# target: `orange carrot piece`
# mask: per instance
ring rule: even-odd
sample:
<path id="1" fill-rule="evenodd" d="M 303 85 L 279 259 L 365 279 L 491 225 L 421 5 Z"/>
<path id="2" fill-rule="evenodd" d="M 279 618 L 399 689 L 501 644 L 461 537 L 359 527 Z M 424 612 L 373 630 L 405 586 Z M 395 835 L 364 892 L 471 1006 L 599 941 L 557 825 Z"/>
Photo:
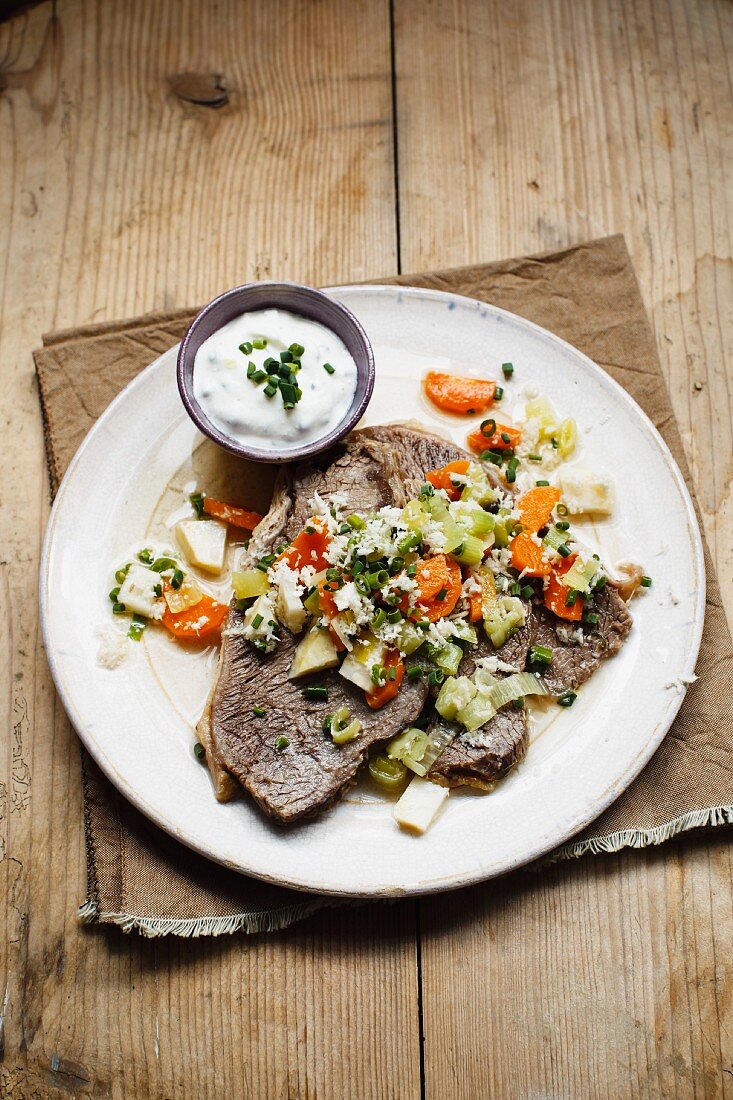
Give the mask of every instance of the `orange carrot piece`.
<path id="1" fill-rule="evenodd" d="M 371 709 L 379 709 L 397 695 L 403 679 L 405 667 L 397 649 L 388 650 L 384 664 L 388 671 L 393 667 L 395 671 L 395 678 L 386 680 L 384 685 L 366 693 L 366 702 Z"/>
<path id="2" fill-rule="evenodd" d="M 559 578 L 568 571 L 577 558 L 578 554 L 574 553 L 554 566 L 553 571 L 546 588 L 544 598 L 545 606 L 557 616 L 570 621 L 579 621 L 582 617 L 584 606 L 584 598 L 578 594 L 575 603 L 571 606 L 567 606 L 565 601 L 570 589 L 567 585 L 563 584 Z"/>
<path id="3" fill-rule="evenodd" d="M 346 645 L 333 627 L 329 625 L 328 628 L 330 636 L 338 653 L 346 650 Z"/>
<path id="4" fill-rule="evenodd" d="M 194 605 L 178 613 L 173 613 L 168 609 L 167 604 L 162 619 L 162 623 L 176 638 L 184 640 L 197 640 L 207 638 L 219 632 L 229 612 L 228 605 L 220 603 L 207 595 L 203 595 L 200 601 Z"/>
<path id="5" fill-rule="evenodd" d="M 334 600 L 333 592 L 335 591 L 335 587 L 332 589 L 330 584 L 335 583 L 324 579 L 318 583 L 318 601 L 321 612 L 329 619 L 334 618 L 339 612 Z"/>
<path id="6" fill-rule="evenodd" d="M 415 578 L 419 586 L 419 598 L 427 600 L 436 595 L 443 587 L 447 586 L 449 577 L 446 557 L 443 553 L 422 560 L 417 567 Z"/>
<path id="7" fill-rule="evenodd" d="M 531 538 L 530 534 L 523 532 L 515 537 L 510 544 L 513 568 L 530 576 L 539 577 L 549 576 L 552 571 L 551 565 L 543 557 L 543 549 Z"/>
<path id="8" fill-rule="evenodd" d="M 432 598 L 419 597 L 411 616 L 415 620 L 426 619 L 430 622 L 434 622 L 443 617 L 448 616 L 455 607 L 460 597 L 462 585 L 462 578 L 459 564 L 452 559 L 445 558 L 446 570 L 446 577 L 445 582 Z M 444 591 L 443 598 L 439 598 Z"/>
<path id="9" fill-rule="evenodd" d="M 459 485 L 454 485 L 450 475 L 453 474 L 466 475 L 470 464 L 468 460 L 456 460 L 439 469 L 426 472 L 426 480 L 436 488 L 445 490 L 451 500 L 458 500 L 463 488 Z"/>
<path id="10" fill-rule="evenodd" d="M 316 526 L 315 522 L 309 525 L 313 533 L 304 528 L 279 557 L 278 560 L 285 560 L 291 569 L 297 570 L 307 565 L 312 566 L 318 571 L 329 567 L 329 563 L 326 556 L 331 539 L 321 526 Z"/>
<path id="11" fill-rule="evenodd" d="M 483 412 L 492 404 L 496 390 L 496 383 L 488 380 L 472 378 L 437 372 L 428 372 L 425 379 L 425 390 L 429 399 L 442 410 L 453 413 L 471 415 Z"/>
<path id="12" fill-rule="evenodd" d="M 535 533 L 549 524 L 553 509 L 562 497 L 562 490 L 552 486 L 537 486 L 526 493 L 519 499 L 518 506 L 521 517 L 521 522 L 524 532 Z"/>
<path id="13" fill-rule="evenodd" d="M 506 425 L 496 424 L 495 430 L 486 434 L 480 426 L 467 436 L 467 442 L 469 446 L 475 453 L 479 454 L 488 449 L 500 451 L 516 447 L 521 440 L 522 434 L 519 429 Z M 509 436 L 509 441 L 502 439 L 502 435 Z"/>
<path id="14" fill-rule="evenodd" d="M 496 595 L 496 590 L 492 575 L 484 568 L 481 572 L 473 574 L 481 585 L 481 591 L 471 593 L 469 597 L 469 621 L 476 622 L 483 618 L 484 608 L 484 599 L 493 599 Z"/>
<path id="15" fill-rule="evenodd" d="M 233 526 L 252 531 L 262 519 L 261 514 L 224 503 L 209 497 L 204 497 L 203 509 L 207 514 Z"/>

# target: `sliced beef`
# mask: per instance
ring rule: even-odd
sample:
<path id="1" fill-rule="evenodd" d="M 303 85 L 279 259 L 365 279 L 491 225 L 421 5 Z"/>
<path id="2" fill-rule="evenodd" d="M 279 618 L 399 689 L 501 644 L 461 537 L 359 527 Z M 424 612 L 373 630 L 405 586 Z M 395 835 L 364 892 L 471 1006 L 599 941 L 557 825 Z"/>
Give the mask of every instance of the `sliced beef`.
<path id="1" fill-rule="evenodd" d="M 598 625 L 592 628 L 579 624 L 564 624 L 542 605 L 535 608 L 535 627 L 532 642 L 552 649 L 552 664 L 541 674 L 551 692 L 557 694 L 578 687 L 592 676 L 603 659 L 616 653 L 621 647 L 631 628 L 632 617 L 625 603 L 614 588 L 607 586 L 594 598 L 592 608 L 599 616 Z M 582 639 L 572 636 L 579 629 Z"/>
<path id="2" fill-rule="evenodd" d="M 390 739 L 419 715 L 427 693 L 425 682 L 405 680 L 397 697 L 376 713 L 367 706 L 363 692 L 332 670 L 292 682 L 286 679 L 298 640 L 283 628 L 281 642 L 274 652 L 266 656 L 254 650 L 242 635 L 245 615 L 233 606 L 223 633 L 219 667 L 209 703 L 198 729 L 209 756 L 216 790 L 230 793 L 223 772 L 237 779 L 265 811 L 286 825 L 326 809 L 355 781 L 359 767 L 373 743 Z M 388 504 L 402 504 L 404 496 L 396 497 L 391 484 L 397 484 L 392 450 L 366 432 L 356 432 L 329 457 L 282 472 L 270 511 L 254 534 L 245 564 L 250 564 L 285 538 L 294 536 L 312 514 L 308 503 L 316 491 L 323 497 L 346 491 L 350 508 L 367 511 Z M 362 722 L 362 733 L 353 742 L 337 747 L 321 730 L 325 716 L 343 706 Z M 304 701 L 302 690 L 310 681 L 325 685 L 329 691 L 328 703 Z M 265 708 L 265 717 L 254 716 L 254 706 Z M 286 738 L 289 745 L 277 749 L 277 738 Z"/>
<path id="3" fill-rule="evenodd" d="M 392 451 L 396 468 L 401 479 L 406 485 L 408 499 L 417 495 L 421 484 L 425 482 L 425 473 L 461 459 L 468 459 L 474 462 L 479 462 L 478 458 L 450 441 L 436 437 L 419 424 L 412 422 L 405 422 L 373 427 L 366 430 L 373 439 L 380 441 Z M 506 492 L 512 491 L 502 481 L 496 466 L 490 463 L 480 463 L 491 483 Z"/>

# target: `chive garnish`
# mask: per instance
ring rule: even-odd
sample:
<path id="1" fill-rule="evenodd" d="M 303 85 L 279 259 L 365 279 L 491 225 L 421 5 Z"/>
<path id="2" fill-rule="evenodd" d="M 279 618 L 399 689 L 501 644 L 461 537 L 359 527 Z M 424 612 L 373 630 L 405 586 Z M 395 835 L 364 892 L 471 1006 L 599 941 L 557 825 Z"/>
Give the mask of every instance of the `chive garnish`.
<path id="1" fill-rule="evenodd" d="M 252 376 L 252 381 L 257 384 L 259 384 L 267 379 L 267 372 L 258 368 Z"/>
<path id="2" fill-rule="evenodd" d="M 146 620 L 141 616 L 134 614 L 127 635 L 131 640 L 138 641 L 140 640 L 146 626 Z"/>
<path id="3" fill-rule="evenodd" d="M 509 590 L 510 594 L 514 596 L 519 596 L 521 593 L 521 586 L 518 582 L 514 582 L 510 585 Z"/>
<path id="4" fill-rule="evenodd" d="M 529 653 L 529 662 L 544 665 L 548 665 L 552 663 L 553 655 L 550 647 L 537 644 L 533 644 L 530 648 Z"/>
<path id="5" fill-rule="evenodd" d="M 153 588 L 154 593 L 156 597 L 161 597 L 163 592 L 162 584 L 156 584 Z"/>
<path id="6" fill-rule="evenodd" d="M 184 575 L 181 570 L 176 568 L 173 573 L 171 580 L 171 587 L 176 590 L 180 588 L 182 584 L 184 579 Z"/>
<path id="7" fill-rule="evenodd" d="M 417 680 L 421 678 L 423 674 L 423 670 L 421 666 L 417 665 L 413 665 L 407 668 L 407 676 L 409 680 Z"/>
<path id="8" fill-rule="evenodd" d="M 444 682 L 445 677 L 444 673 L 438 669 L 432 669 L 428 676 L 428 682 L 429 686 L 434 687 L 440 686 Z"/>
<path id="9" fill-rule="evenodd" d="M 576 590 L 570 589 L 566 595 L 565 602 L 565 606 L 570 607 L 574 606 L 577 601 L 578 597 L 580 593 Z"/>
<path id="10" fill-rule="evenodd" d="M 370 675 L 373 683 L 378 686 L 383 686 L 386 680 L 387 670 L 383 665 L 377 663 L 371 666 Z"/>
<path id="11" fill-rule="evenodd" d="M 253 629 L 258 630 L 264 620 L 262 614 L 256 614 L 252 620 L 252 625 Z"/>
<path id="12" fill-rule="evenodd" d="M 239 345 L 239 349 L 243 354 L 248 355 L 252 353 L 253 347 L 252 343 L 248 341 L 244 341 L 243 343 Z"/>
<path id="13" fill-rule="evenodd" d="M 112 607 L 113 614 L 120 614 L 126 612 L 126 607 L 123 603 L 115 602 Z"/>
<path id="14" fill-rule="evenodd" d="M 145 548 L 137 553 L 138 560 L 142 563 L 147 565 L 151 565 L 154 560 L 154 556 L 152 550 Z"/>
<path id="15" fill-rule="evenodd" d="M 510 379 L 513 374 L 514 370 L 514 366 L 511 362 L 507 362 L 502 364 L 502 371 L 505 379 Z"/>
<path id="16" fill-rule="evenodd" d="M 522 597 L 526 599 L 531 599 L 534 595 L 534 588 L 530 585 L 526 585 L 522 587 L 521 592 Z"/>
<path id="17" fill-rule="evenodd" d="M 258 337 L 259 338 L 253 338 L 252 342 L 253 348 L 260 350 L 266 349 L 267 343 L 267 339 Z"/>
<path id="18" fill-rule="evenodd" d="M 435 599 L 440 602 L 444 600 L 448 593 L 447 588 L 443 587 L 437 592 Z"/>
<path id="19" fill-rule="evenodd" d="M 347 517 L 346 522 L 354 529 L 359 530 L 364 528 L 366 521 L 362 517 L 355 513 Z"/>
<path id="20" fill-rule="evenodd" d="M 116 582 L 120 585 L 124 582 L 130 567 L 130 563 L 128 563 L 123 567 L 122 567 L 115 572 L 115 578 Z"/>
<path id="21" fill-rule="evenodd" d="M 483 461 L 488 461 L 498 466 L 502 465 L 504 456 L 493 450 L 489 449 L 482 452 L 479 457 Z"/>
<path id="22" fill-rule="evenodd" d="M 506 471 L 506 479 L 508 483 L 514 483 L 516 480 L 516 470 L 511 468 Z"/>
<path id="23" fill-rule="evenodd" d="M 598 624 L 599 620 L 599 615 L 595 612 L 587 612 L 584 617 L 584 622 L 590 625 L 594 626 Z"/>
<path id="24" fill-rule="evenodd" d="M 169 557 L 160 557 L 155 560 L 150 568 L 155 572 L 160 573 L 171 570 L 175 570 L 177 567 L 177 562 L 173 559 Z"/>
<path id="25" fill-rule="evenodd" d="M 198 741 L 194 744 L 193 749 L 194 755 L 198 761 L 204 761 L 206 754 L 204 746 Z"/>
<path id="26" fill-rule="evenodd" d="M 335 374 L 335 368 L 329 363 L 323 363 L 323 369 L 330 375 Z"/>
<path id="27" fill-rule="evenodd" d="M 402 613 L 398 610 L 393 610 L 387 614 L 387 621 L 391 624 L 395 624 L 399 623 L 402 619 Z"/>
<path id="28" fill-rule="evenodd" d="M 263 392 L 267 398 L 271 398 L 275 395 L 278 387 L 270 382 L 264 389 Z"/>
<path id="29" fill-rule="evenodd" d="M 562 517 L 566 516 L 570 513 L 566 505 L 562 503 L 559 503 L 556 508 L 557 514 Z"/>
<path id="30" fill-rule="evenodd" d="M 648 588 L 652 586 L 652 579 L 649 575 L 644 575 L 641 579 L 640 583 L 642 587 Z"/>
<path id="31" fill-rule="evenodd" d="M 252 379 L 257 370 L 257 368 L 254 362 L 250 361 L 247 366 L 247 378 Z"/>
<path id="32" fill-rule="evenodd" d="M 310 685 L 303 688 L 303 695 L 305 699 L 313 701 L 328 701 L 328 691 L 327 687 L 320 685 Z"/>
<path id="33" fill-rule="evenodd" d="M 487 419 L 481 422 L 480 429 L 481 434 L 488 438 L 489 438 L 495 434 L 497 425 L 495 419 Z"/>
<path id="34" fill-rule="evenodd" d="M 116 586 L 110 591 L 108 595 L 110 600 L 113 604 L 118 602 L 118 598 L 120 590 L 120 586 Z"/>
<path id="35" fill-rule="evenodd" d="M 296 359 L 300 359 L 305 352 L 305 348 L 298 343 L 292 343 L 289 347 L 289 351 Z"/>
<path id="36" fill-rule="evenodd" d="M 503 388 L 501 386 L 497 386 L 495 390 L 494 396 L 494 400 L 499 401 L 503 398 L 504 392 Z"/>
<path id="37" fill-rule="evenodd" d="M 266 714 L 266 709 L 259 705 L 254 705 L 252 709 L 254 716 L 259 717 L 264 717 Z"/>
<path id="38" fill-rule="evenodd" d="M 577 697 L 577 694 L 571 691 L 567 691 L 557 697 L 556 701 L 560 706 L 569 707 L 573 704 Z"/>
<path id="39" fill-rule="evenodd" d="M 278 750 L 282 750 L 286 748 L 291 744 L 288 738 L 284 736 L 279 736 L 275 742 L 275 748 Z"/>
<path id="40" fill-rule="evenodd" d="M 571 551 L 567 544 L 562 544 L 562 545 L 558 547 L 558 553 L 564 558 L 570 557 Z"/>
<path id="41" fill-rule="evenodd" d="M 529 454 L 527 457 L 529 461 L 536 463 L 541 463 L 542 459 L 541 455 L 535 454 Z"/>
<path id="42" fill-rule="evenodd" d="M 550 484 L 548 480 L 536 480 L 535 484 L 536 484 L 537 487 L 546 487 Z"/>
<path id="43" fill-rule="evenodd" d="M 568 531 L 570 526 L 569 522 L 565 521 L 557 521 L 555 527 L 559 530 L 564 531 Z"/>
<path id="44" fill-rule="evenodd" d="M 387 613 L 383 609 L 379 609 L 372 619 L 371 624 L 373 629 L 378 630 L 387 620 Z"/>
<path id="45" fill-rule="evenodd" d="M 396 667 L 390 667 L 388 674 L 388 680 L 392 681 L 396 680 Z"/>

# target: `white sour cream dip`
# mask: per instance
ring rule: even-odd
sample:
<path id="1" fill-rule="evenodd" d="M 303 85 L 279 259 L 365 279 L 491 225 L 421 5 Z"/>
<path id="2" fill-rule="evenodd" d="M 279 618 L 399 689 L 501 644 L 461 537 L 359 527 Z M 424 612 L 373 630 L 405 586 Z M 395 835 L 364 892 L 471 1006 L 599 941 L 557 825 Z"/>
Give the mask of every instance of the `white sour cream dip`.
<path id="1" fill-rule="evenodd" d="M 202 343 L 195 356 L 193 376 L 193 393 L 202 410 L 221 432 L 239 443 L 271 451 L 294 450 L 322 438 L 341 423 L 351 406 L 357 383 L 357 367 L 342 340 L 325 326 L 288 311 L 272 308 L 245 313 L 229 322 Z M 270 397 L 265 394 L 266 380 L 258 384 L 247 375 L 248 364 L 252 362 L 257 370 L 264 370 L 263 362 L 270 357 L 277 360 L 294 343 L 305 349 L 300 358 L 301 367 L 294 377 L 303 394 L 292 409 L 286 409 L 280 390 Z M 239 345 L 265 339 L 267 346 L 244 353 Z M 324 368 L 329 363 L 332 372 Z"/>

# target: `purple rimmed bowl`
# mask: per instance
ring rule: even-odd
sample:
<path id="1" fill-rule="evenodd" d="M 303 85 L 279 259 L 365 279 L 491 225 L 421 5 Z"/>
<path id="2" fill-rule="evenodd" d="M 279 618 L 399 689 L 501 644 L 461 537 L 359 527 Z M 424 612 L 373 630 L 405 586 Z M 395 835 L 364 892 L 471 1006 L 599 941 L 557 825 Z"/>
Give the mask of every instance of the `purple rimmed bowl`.
<path id="1" fill-rule="evenodd" d="M 230 452 L 253 461 L 275 463 L 295 461 L 324 451 L 350 432 L 362 417 L 372 395 L 375 376 L 373 351 L 365 331 L 351 311 L 324 292 L 299 284 L 287 282 L 257 282 L 243 285 L 224 292 L 201 310 L 189 327 L 180 345 L 177 362 L 177 382 L 182 401 L 189 415 L 199 430 L 210 439 Z M 301 447 L 279 450 L 267 450 L 243 444 L 222 432 L 208 417 L 193 393 L 193 378 L 196 353 L 207 338 L 240 314 L 268 308 L 284 309 L 325 326 L 343 341 L 357 368 L 357 384 L 351 404 L 342 421 L 326 435 Z"/>

